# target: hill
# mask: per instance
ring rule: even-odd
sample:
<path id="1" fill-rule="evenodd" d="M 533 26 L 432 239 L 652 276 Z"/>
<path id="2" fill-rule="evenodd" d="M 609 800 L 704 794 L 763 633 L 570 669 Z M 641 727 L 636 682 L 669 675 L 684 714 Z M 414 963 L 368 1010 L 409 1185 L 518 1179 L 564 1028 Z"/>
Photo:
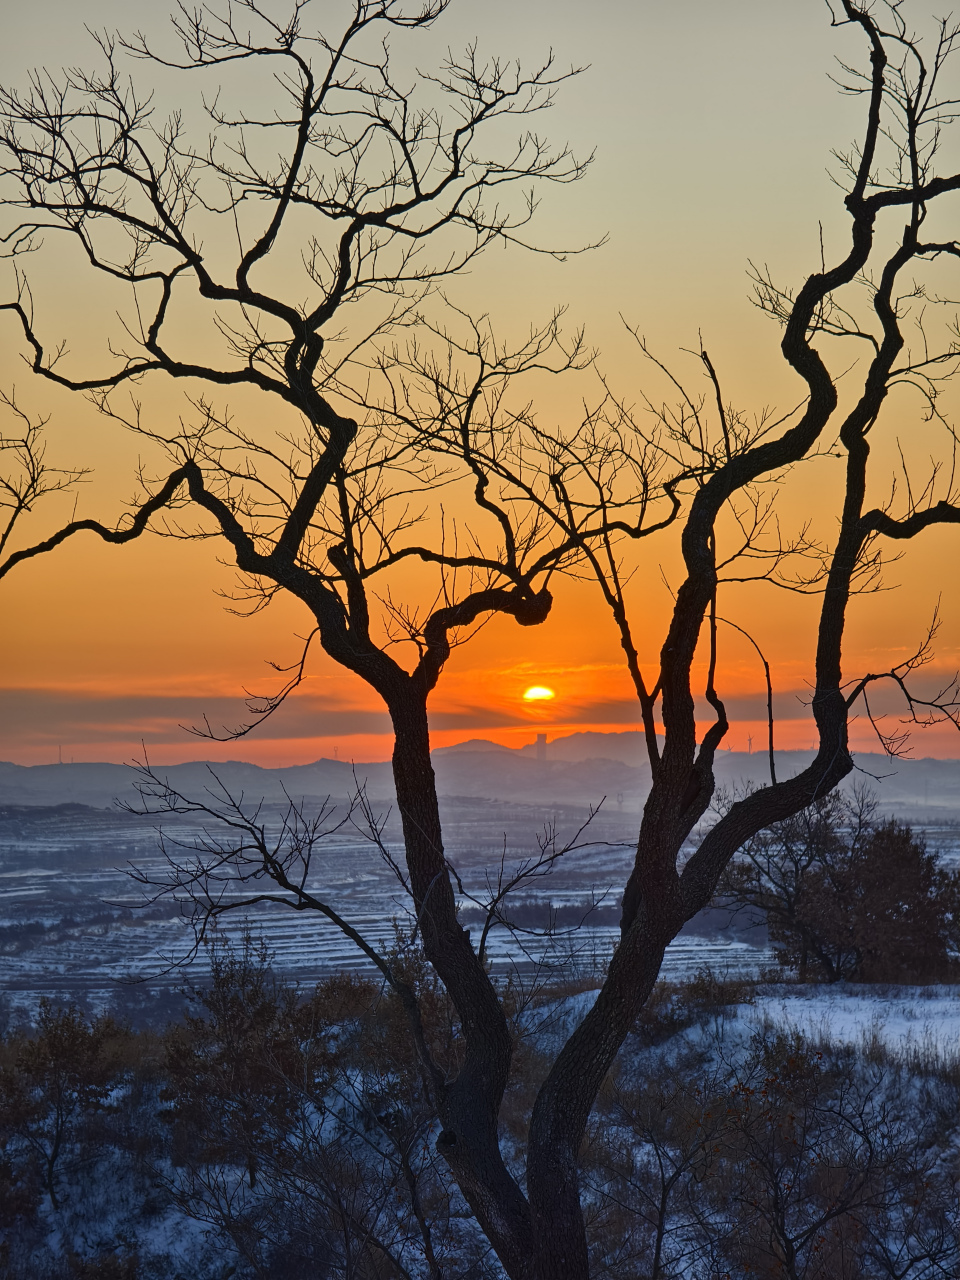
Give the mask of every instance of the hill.
<path id="1" fill-rule="evenodd" d="M 579 732 L 513 749 L 480 738 L 433 751 L 440 794 L 526 804 L 595 804 L 607 796 L 607 805 L 638 810 L 649 789 L 650 773 L 639 732 L 607 733 Z M 293 798 L 347 797 L 361 781 L 373 799 L 390 802 L 392 781 L 389 762 L 352 763 L 324 758 L 310 764 L 271 769 L 238 760 L 215 764 L 200 761 L 161 767 L 157 770 L 184 794 L 197 795 L 220 779 L 234 795 L 281 804 L 287 794 Z M 0 761 L 0 805 L 52 805 L 78 803 L 104 809 L 118 800 L 135 801 L 136 772 L 127 766 L 101 763 L 25 766 Z M 866 781 L 877 795 L 883 811 L 906 818 L 960 818 L 960 761 L 939 759 L 893 760 L 866 752 L 857 757 L 858 771 L 849 782 Z M 720 786 L 728 790 L 765 785 L 769 778 L 766 755 L 720 751 L 715 769 Z M 810 752 L 777 752 L 778 777 L 789 777 L 808 764 Z"/>

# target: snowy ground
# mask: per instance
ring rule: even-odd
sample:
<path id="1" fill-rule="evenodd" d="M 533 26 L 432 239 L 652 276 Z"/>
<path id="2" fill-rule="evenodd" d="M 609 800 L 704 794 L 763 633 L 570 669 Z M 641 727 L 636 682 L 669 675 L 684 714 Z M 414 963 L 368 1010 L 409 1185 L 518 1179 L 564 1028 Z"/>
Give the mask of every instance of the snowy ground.
<path id="1" fill-rule="evenodd" d="M 912 1069 L 910 1048 L 921 1050 L 924 1064 L 942 1066 L 960 1060 L 960 987 L 871 987 L 850 985 L 824 986 L 767 983 L 760 986 L 745 1004 L 715 1008 L 703 1020 L 681 1031 L 675 1044 L 713 1045 L 734 1055 L 746 1048 L 754 1030 L 799 1029 L 818 1043 L 850 1044 L 868 1054 L 879 1042 Z M 88 1259 L 115 1250 L 119 1241 L 139 1255 L 143 1280 L 167 1280 L 170 1276 L 189 1275 L 196 1280 L 224 1280 L 234 1273 L 238 1260 L 228 1240 L 189 1218 L 130 1174 L 129 1163 L 105 1161 L 97 1165 L 98 1178 L 83 1177 L 65 1193 L 63 1206 L 56 1212 L 47 1203 L 42 1214 L 50 1233 L 36 1244 L 37 1275 L 50 1273 L 39 1269 L 40 1260 L 54 1258 L 68 1245 Z M 531 1032 L 543 1050 L 555 1052 L 592 1003 L 596 992 L 586 991 L 541 1008 L 531 1021 Z M 665 1044 L 645 1048 L 642 1040 L 625 1048 L 641 1064 L 663 1067 Z M 146 1198 L 156 1203 L 145 1207 Z"/>
<path id="2" fill-rule="evenodd" d="M 894 1053 L 909 1052 L 913 1049 L 938 1051 L 941 1056 L 960 1057 L 960 987 L 935 986 L 875 987 L 852 984 L 838 984 L 834 986 L 783 987 L 758 996 L 754 1004 L 743 1008 L 740 1017 L 800 1030 L 811 1039 L 862 1046 L 878 1043 Z"/>

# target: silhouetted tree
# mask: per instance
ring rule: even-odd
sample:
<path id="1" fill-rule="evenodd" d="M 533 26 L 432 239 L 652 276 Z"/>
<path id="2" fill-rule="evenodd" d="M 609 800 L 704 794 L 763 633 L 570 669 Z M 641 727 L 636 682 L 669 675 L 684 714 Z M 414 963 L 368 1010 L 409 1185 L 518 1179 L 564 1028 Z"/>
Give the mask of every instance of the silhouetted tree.
<path id="1" fill-rule="evenodd" d="M 3 200 L 9 220 L 2 234 L 17 267 L 48 233 L 65 232 L 98 280 L 120 283 L 134 294 L 123 342 L 100 371 L 68 373 L 59 349 L 49 354 L 26 278 L 17 271 L 17 297 L 0 307 L 18 322 L 36 375 L 92 397 L 102 412 L 159 446 L 175 464 L 118 526 L 74 519 L 49 538 L 8 554 L 0 574 L 86 531 L 115 544 L 138 538 L 166 508 L 168 533 L 224 539 L 244 578 L 247 606 L 256 611 L 284 590 L 304 602 L 325 652 L 376 689 L 391 715 L 395 734 L 393 766 L 409 876 L 428 956 L 459 1008 L 470 1050 L 458 1084 L 431 1067 L 446 1131 L 465 1135 L 452 1158 L 469 1200 L 515 1269 L 528 1216 L 519 1188 L 503 1167 L 493 1123 L 509 1070 L 510 1037 L 493 985 L 459 924 L 445 859 L 429 745 L 427 702 L 454 643 L 490 613 L 507 613 L 524 626 L 542 623 L 552 604 L 545 578 L 570 551 L 537 521 L 515 522 L 474 459 L 474 443 L 512 417 L 503 387 L 527 372 L 570 370 L 585 358 L 579 337 L 565 346 L 555 317 L 507 348 L 473 325 L 475 359 L 465 372 L 454 360 L 430 401 L 430 412 L 458 422 L 461 444 L 457 466 L 432 455 L 419 416 L 391 375 L 391 342 L 418 331 L 424 310 L 444 311 L 438 285 L 462 272 L 490 245 L 520 243 L 536 208 L 530 185 L 576 181 L 586 168 L 564 148 L 554 150 L 528 126 L 569 76 L 548 61 L 529 76 L 516 64 L 481 59 L 474 46 L 418 81 L 396 71 L 383 37 L 429 28 L 445 11 L 446 0 L 406 8 L 397 0 L 358 0 L 338 35 L 313 32 L 301 0 L 278 18 L 271 7 L 246 0 L 238 6 L 180 11 L 173 24 L 180 51 L 158 52 L 143 38 L 101 40 L 103 71 L 33 76 L 28 91 L 2 95 Z M 180 111 L 157 123 L 151 93 L 139 91 L 120 69 L 124 55 L 202 80 L 241 72 L 241 99 L 232 111 L 220 91 L 207 98 L 210 136 L 194 146 Z M 188 382 L 192 414 L 172 430 L 156 428 L 122 392 L 158 375 Z M 270 396 L 288 416 L 249 433 L 209 398 L 230 387 Z M 204 310 L 212 337 L 208 363 L 183 336 L 181 308 L 190 292 Z M 397 595 L 390 582 L 418 564 L 433 575 L 422 607 Z M 279 98 L 261 117 L 248 109 L 243 88 L 262 66 Z M 439 499 L 451 504 L 462 489 L 492 536 L 460 528 Z M 281 693 L 253 704 L 254 723 L 272 712 L 302 677 L 307 648 Z M 178 514 L 188 505 L 210 520 L 198 530 Z M 293 268 L 285 246 L 302 234 L 303 258 Z M 514 145 L 502 139 L 513 117 L 523 130 Z M 394 653 L 402 642 L 413 652 L 409 667 Z"/>
<path id="2" fill-rule="evenodd" d="M 408 17 L 394 0 L 362 0 L 341 38 L 309 40 L 301 2 L 279 21 L 250 0 L 225 11 L 180 11 L 181 57 L 161 56 L 143 39 L 103 43 L 105 73 L 35 80 L 28 94 L 5 94 L 6 207 L 15 215 L 4 241 L 21 255 L 51 226 L 75 238 L 85 262 L 133 288 L 140 307 L 110 368 L 96 374 L 69 376 L 59 352 L 48 356 L 25 283 L 10 303 L 37 376 L 93 396 L 102 411 L 165 446 L 177 464 L 119 528 L 82 520 L 7 558 L 8 569 L 86 529 L 117 543 L 139 536 L 162 508 L 200 507 L 210 521 L 197 532 L 225 539 L 258 607 L 285 589 L 307 605 L 326 653 L 370 683 L 388 707 L 395 731 L 394 774 L 405 843 L 404 869 L 424 950 L 456 1012 L 463 1050 L 449 1075 L 431 1050 L 415 988 L 297 876 L 321 832 L 295 813 L 278 835 L 247 816 L 234 850 L 246 867 L 254 849 L 275 901 L 323 911 L 364 948 L 404 1005 L 441 1125 L 436 1144 L 511 1280 L 586 1280 L 590 1267 L 580 1201 L 579 1150 L 600 1087 L 654 985 L 667 944 L 711 900 L 725 865 L 744 842 L 831 792 L 850 771 L 849 709 L 881 679 L 894 681 L 914 718 L 958 714 L 955 689 L 922 700 L 909 681 L 929 655 L 929 642 L 891 671 L 848 677 L 841 642 L 851 596 L 878 568 L 879 543 L 960 521 L 952 468 L 935 468 L 928 484 L 906 484 L 900 506 L 868 505 L 870 451 L 891 386 L 908 381 L 923 392 L 934 423 L 944 420 L 936 392 L 957 363 L 957 342 L 924 337 L 918 353 L 907 349 L 903 323 L 925 288 L 905 279 L 930 261 L 960 257 L 957 241 L 925 231 L 936 203 L 960 188 L 960 173 L 937 174 L 938 144 L 957 107 L 940 89 L 959 32 L 942 22 L 926 60 L 899 3 L 841 1 L 833 21 L 860 29 L 870 57 L 866 71 L 843 68 L 844 88 L 866 98 L 863 135 L 841 160 L 851 244 L 835 263 L 824 260 L 795 293 L 758 273 L 757 302 L 783 326 L 781 353 L 805 385 L 798 410 L 755 420 L 728 407 L 707 350 L 698 353 L 716 410 L 674 378 L 680 407 L 655 409 L 649 429 L 609 389 L 578 426 L 549 431 L 506 397 L 510 381 L 533 370 L 567 371 L 584 361 L 577 339 L 565 347 L 555 319 L 512 349 L 456 309 L 428 311 L 426 291 L 496 241 L 516 240 L 534 205 L 507 212 L 506 193 L 519 182 L 577 179 L 584 168 L 528 131 L 508 157 L 488 161 L 478 141 L 492 121 L 541 109 L 561 79 L 549 65 L 530 77 L 502 63 L 452 58 L 428 90 L 453 102 L 457 124 L 445 126 L 431 98 L 420 110 L 368 39 L 375 26 L 422 28 L 441 14 L 442 0 Z M 460 923 L 442 840 L 429 748 L 427 701 L 457 635 L 494 611 L 537 625 L 549 613 L 548 573 L 588 566 L 612 611 L 637 694 L 653 775 L 622 907 L 621 937 L 596 1001 L 553 1062 L 534 1103 L 523 1178 L 503 1160 L 497 1121 L 511 1067 L 511 1032 L 498 992 Z M 754 576 L 823 591 L 811 702 L 819 744 L 812 764 L 785 782 L 772 778 L 695 837 L 715 797 L 714 758 L 730 727 L 718 683 L 719 586 Z M 153 126 L 150 101 L 119 74 L 123 52 L 198 75 L 279 62 L 287 109 L 264 119 L 212 98 L 213 138 L 199 147 L 187 144 L 184 116 Z M 675 524 L 684 570 L 656 671 L 644 676 L 626 602 L 623 546 Z M 834 450 L 846 461 L 835 542 L 821 548 L 805 533 L 783 542 L 770 495 L 801 461 Z M 163 433 L 114 394 L 156 373 L 205 384 L 192 424 Z M 292 440 L 246 432 L 209 400 L 216 387 L 253 387 L 290 407 L 305 426 Z M 418 500 L 460 483 L 494 531 L 489 548 L 453 539 L 435 507 L 430 544 Z M 189 283 L 200 301 L 225 308 L 214 320 L 227 354 L 218 366 L 178 353 L 177 305 Z M 384 592 L 387 627 L 374 627 L 374 582 L 407 561 L 438 570 L 437 605 L 420 614 Z M 331 235 L 304 235 L 308 304 L 268 294 L 266 266 L 301 216 Z M 198 247 L 206 219 L 226 221 L 241 246 L 230 274 Z M 824 351 L 833 338 L 862 343 L 867 359 L 840 395 Z M 709 727 L 699 733 L 694 686 L 695 660 L 705 638 Z M 398 638 L 416 646 L 409 671 L 386 650 Z M 814 570 L 787 580 L 790 555 L 817 556 Z M 351 302 L 358 329 L 342 331 Z M 222 845 L 198 854 L 223 859 Z"/>
<path id="3" fill-rule="evenodd" d="M 930 230 L 944 198 L 960 189 L 960 172 L 937 172 L 944 132 L 958 111 L 946 81 L 960 33 L 951 20 L 935 24 L 927 57 L 901 3 L 843 1 L 832 10 L 834 24 L 854 27 L 864 37 L 870 64 L 861 70 L 841 63 L 841 88 L 865 101 L 862 135 L 839 159 L 843 206 L 850 223 L 850 244 L 832 261 L 826 255 L 798 289 L 778 284 L 767 270 L 753 272 L 756 302 L 782 329 L 780 353 L 805 386 L 799 407 L 783 415 L 744 413 L 725 400 L 718 370 L 703 345 L 694 353 L 707 389 L 689 388 L 636 332 L 638 357 L 668 385 L 663 400 L 653 390 L 640 403 L 647 416 L 636 419 L 612 389 L 579 431 L 553 432 L 531 425 L 555 498 L 548 512 L 580 550 L 612 614 L 636 692 L 653 780 L 640 825 L 636 859 L 624 889 L 620 939 L 597 999 L 559 1054 L 541 1088 L 531 1124 L 526 1171 L 539 1277 L 584 1278 L 590 1270 L 579 1204 L 578 1152 L 597 1092 L 656 980 L 667 944 L 710 900 L 733 853 L 763 830 L 827 796 L 853 768 L 848 730 L 852 708 L 863 705 L 885 751 L 902 750 L 905 730 L 887 731 L 870 698 L 883 681 L 905 700 L 906 725 L 960 720 L 956 680 L 932 693 L 915 680 L 932 655 L 936 618 L 911 655 L 885 671 L 851 673 L 844 661 L 844 635 L 851 600 L 879 582 L 886 542 L 903 543 L 938 525 L 960 525 L 960 499 L 953 467 L 954 433 L 940 394 L 960 362 L 960 347 L 950 319 L 936 335 L 931 321 L 940 295 L 926 279 L 931 264 L 956 262 L 960 246 L 948 230 Z M 809 678 L 817 747 L 811 764 L 787 780 L 776 777 L 771 670 L 761 651 L 768 690 L 770 784 L 737 799 L 714 822 L 716 753 L 729 732 L 718 654 L 719 634 L 728 625 L 718 600 L 725 583 L 757 581 L 821 595 L 813 669 Z M 658 503 L 676 502 L 681 579 L 654 670 L 643 671 L 647 601 L 633 614 L 628 596 L 633 531 L 610 510 L 598 524 L 595 509 L 620 498 L 622 478 L 595 447 L 594 430 L 620 432 L 669 464 L 652 485 Z M 904 384 L 920 392 L 928 422 L 942 431 L 942 457 L 919 482 L 904 459 L 888 502 L 873 506 L 873 494 L 892 491 L 881 450 L 875 449 L 892 389 Z M 821 544 L 807 525 L 791 538 L 781 532 L 776 494 L 802 462 L 825 455 L 839 456 L 845 473 L 834 512 L 837 531 Z M 490 472 L 519 495 L 531 495 L 525 473 L 493 447 L 482 458 Z M 436 447 L 454 448 L 453 434 L 440 430 Z M 865 358 L 850 371 L 849 348 L 859 347 Z M 918 336 L 915 348 L 907 343 L 908 322 Z M 698 658 L 706 677 L 698 688 Z"/>

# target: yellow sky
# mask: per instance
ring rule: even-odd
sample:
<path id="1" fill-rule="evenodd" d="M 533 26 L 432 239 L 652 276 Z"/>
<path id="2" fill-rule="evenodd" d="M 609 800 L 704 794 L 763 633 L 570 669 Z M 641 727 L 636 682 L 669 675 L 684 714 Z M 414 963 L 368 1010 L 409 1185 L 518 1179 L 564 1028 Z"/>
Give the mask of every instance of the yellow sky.
<path id="1" fill-rule="evenodd" d="M 849 32 L 832 32 L 821 0 L 716 0 L 566 3 L 541 0 L 457 1 L 416 52 L 420 67 L 477 35 L 482 49 L 531 60 L 552 46 L 559 62 L 591 64 L 540 125 L 551 138 L 598 155 L 586 179 L 575 187 L 545 191 L 536 234 L 541 243 L 572 245 L 609 236 L 604 248 L 564 262 L 493 250 L 457 287 L 456 300 L 519 330 L 563 304 L 573 325 L 585 323 L 604 370 L 629 399 L 647 383 L 621 317 L 644 332 L 660 354 L 700 377 L 680 348 L 696 347 L 699 331 L 733 401 L 752 414 L 771 402 L 787 408 L 800 387 L 778 354 L 779 331 L 749 304 L 748 258 L 796 285 L 818 264 L 820 222 L 828 255 L 842 250 L 846 226 L 838 193 L 826 173 L 831 148 L 847 146 L 857 130 L 859 104 L 840 97 L 827 78 L 834 56 L 860 52 Z M 256 735 L 222 747 L 189 737 L 179 726 L 201 720 L 236 723 L 243 689 L 273 688 L 265 660 L 291 661 L 310 620 L 297 602 L 280 602 L 260 618 L 238 619 L 217 595 L 234 581 L 214 546 L 149 539 L 118 549 L 79 539 L 52 555 L 16 570 L 0 587 L 0 757 L 30 764 L 58 758 L 127 760 L 144 740 L 155 759 L 244 758 L 267 764 L 303 762 L 325 755 L 376 760 L 389 752 L 386 718 L 366 686 L 317 654 L 299 697 Z M 595 593 L 583 585 L 557 584 L 557 606 L 544 626 L 528 630 L 497 618 L 453 656 L 432 700 L 435 743 L 485 736 L 517 746 L 537 733 L 635 729 L 637 714 L 612 625 Z M 949 529 L 928 536 L 888 572 L 889 591 L 859 600 L 851 614 L 847 650 L 849 674 L 886 669 L 914 649 L 942 593 L 935 679 L 960 666 L 960 603 L 954 590 L 959 536 Z M 133 492 L 142 443 L 103 422 L 83 401 L 32 380 L 18 360 L 21 342 L 11 320 L 0 317 L 0 381 L 32 412 L 51 413 L 51 457 L 96 472 L 77 498 L 77 513 L 110 520 Z M 771 660 L 783 747 L 806 747 L 812 739 L 805 707 L 817 602 L 763 585 L 729 588 L 720 611 L 752 632 Z M 156 8 L 145 4 L 38 0 L 9 16 L 0 67 L 4 83 L 22 83 L 24 67 L 92 61 L 82 25 L 160 28 Z M 92 290 L 72 254 L 54 247 L 49 265 L 34 270 L 48 338 L 67 336 L 74 360 L 103 351 L 115 304 L 108 290 Z M 630 593 L 644 663 L 653 667 L 679 571 L 675 546 L 667 538 L 643 549 Z M 726 744 L 741 750 L 764 735 L 762 671 L 748 643 L 731 632 L 723 640 L 722 673 L 734 727 Z M 785 524 L 819 519 L 828 534 L 839 466 L 823 461 L 793 478 L 783 496 Z M 886 449 L 893 461 L 896 437 L 922 461 L 935 446 L 907 395 L 893 399 Z M 156 379 L 138 392 L 157 419 L 180 412 L 179 391 Z M 562 423 L 578 412 L 577 394 L 558 386 L 543 389 L 540 412 Z M 960 755 L 960 734 L 937 729 L 917 740 L 915 754 Z M 74 510 L 73 496 L 50 502 L 27 529 L 36 537 Z M 523 702 L 530 684 L 548 684 L 557 697 L 541 703 Z M 853 741 L 868 750 L 875 744 L 858 722 Z M 960 296 L 957 266 L 942 291 Z M 0 265 L 5 297 L 11 289 L 9 263 Z M 256 405 L 240 398 L 239 411 L 256 415 Z"/>

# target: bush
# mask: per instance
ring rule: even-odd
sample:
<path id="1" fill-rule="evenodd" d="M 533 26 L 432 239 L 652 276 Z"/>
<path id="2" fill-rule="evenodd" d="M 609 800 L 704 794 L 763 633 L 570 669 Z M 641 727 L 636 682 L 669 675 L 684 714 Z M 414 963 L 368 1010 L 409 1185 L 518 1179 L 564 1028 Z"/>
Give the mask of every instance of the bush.
<path id="1" fill-rule="evenodd" d="M 956 1275 L 960 1252 L 954 1177 L 945 1155 L 957 1138 L 957 1092 L 950 1080 L 917 1081 L 899 1063 L 871 1064 L 854 1051 L 812 1042 L 800 1033 L 762 1025 L 745 1045 L 734 1023 L 727 1023 L 709 1046 L 673 1045 L 620 1062 L 592 1123 L 584 1158 L 595 1272 L 629 1280 L 673 1280 L 680 1275 L 712 1280 L 753 1277 L 769 1280 L 925 1280 Z"/>
<path id="2" fill-rule="evenodd" d="M 123 1047 L 129 1033 L 108 1016 L 88 1020 L 79 1007 L 58 1008 L 47 1000 L 41 1000 L 34 1033 L 11 1036 L 4 1046 L 4 1058 L 0 1068 L 0 1139 L 29 1154 L 52 1206 L 57 1209 L 60 1166 L 77 1131 L 98 1111 L 106 1107 L 117 1080 L 123 1074 Z"/>

